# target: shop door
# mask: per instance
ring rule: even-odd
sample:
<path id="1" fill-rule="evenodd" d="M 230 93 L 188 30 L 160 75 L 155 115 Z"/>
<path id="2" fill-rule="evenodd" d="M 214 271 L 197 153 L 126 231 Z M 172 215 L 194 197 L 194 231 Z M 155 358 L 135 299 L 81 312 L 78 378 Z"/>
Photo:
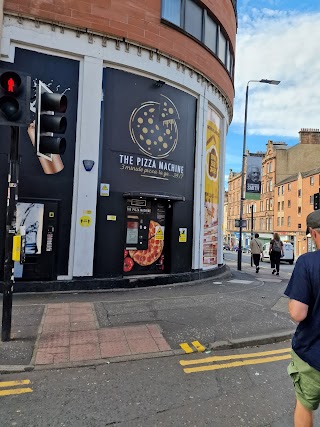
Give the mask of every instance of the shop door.
<path id="1" fill-rule="evenodd" d="M 169 261 L 166 240 L 170 234 L 169 230 L 170 226 L 170 215 L 169 206 L 166 202 L 143 199 L 128 199 L 126 209 L 126 231 L 124 253 L 124 260 L 123 271 L 124 275 L 161 274 L 169 271 Z"/>

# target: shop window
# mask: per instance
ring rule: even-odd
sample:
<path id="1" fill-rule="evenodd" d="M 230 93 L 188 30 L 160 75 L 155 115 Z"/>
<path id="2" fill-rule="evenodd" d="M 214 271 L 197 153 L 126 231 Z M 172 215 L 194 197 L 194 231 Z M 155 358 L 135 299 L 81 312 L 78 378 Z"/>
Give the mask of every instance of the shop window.
<path id="1" fill-rule="evenodd" d="M 291 206 L 291 200 L 288 200 L 288 208 L 292 207 Z"/>
<path id="2" fill-rule="evenodd" d="M 181 0 L 162 0 L 162 18 L 163 18 L 174 24 L 178 26 L 181 26 Z"/>
<path id="3" fill-rule="evenodd" d="M 206 14 L 205 29 L 205 43 L 212 52 L 217 53 L 217 33 L 218 27 L 216 23 L 212 20 L 212 18 L 207 15 Z"/>
<path id="4" fill-rule="evenodd" d="M 312 177 L 314 176 L 310 177 L 310 185 L 313 186 L 314 184 L 314 177 Z"/>
<path id="5" fill-rule="evenodd" d="M 291 218 L 292 217 L 288 216 L 287 221 L 287 225 L 290 226 L 291 226 Z"/>
<path id="6" fill-rule="evenodd" d="M 203 9 L 199 6 L 192 0 L 186 0 L 185 13 L 185 30 L 190 34 L 202 42 L 203 13 Z"/>

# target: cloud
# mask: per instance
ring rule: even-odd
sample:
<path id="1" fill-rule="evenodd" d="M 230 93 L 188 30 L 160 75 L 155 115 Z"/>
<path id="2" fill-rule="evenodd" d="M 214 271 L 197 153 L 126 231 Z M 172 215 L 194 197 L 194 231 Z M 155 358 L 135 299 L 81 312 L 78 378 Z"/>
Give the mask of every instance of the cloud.
<path id="1" fill-rule="evenodd" d="M 250 2 L 246 1 L 242 6 L 242 13 L 239 13 L 239 22 L 236 51 L 235 87 L 236 93 L 234 109 L 233 128 L 235 132 L 243 132 L 245 94 L 247 82 L 251 80 L 269 79 L 282 80 L 279 86 L 256 83 L 250 83 L 248 103 L 248 135 L 279 135 L 279 137 L 297 137 L 300 128 L 320 128 L 320 87 L 319 83 L 320 67 L 320 58 L 318 45 L 320 37 L 320 12 L 307 13 L 272 9 L 272 5 L 278 3 L 274 1 L 264 2 L 271 6 L 260 9 L 256 8 L 249 8 Z"/>

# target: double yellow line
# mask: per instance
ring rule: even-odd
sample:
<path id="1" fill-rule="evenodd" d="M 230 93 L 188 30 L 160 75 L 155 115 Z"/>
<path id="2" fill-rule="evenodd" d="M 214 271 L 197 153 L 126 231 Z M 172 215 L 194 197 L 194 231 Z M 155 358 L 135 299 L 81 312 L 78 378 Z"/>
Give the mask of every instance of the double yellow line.
<path id="1" fill-rule="evenodd" d="M 201 359 L 187 360 L 180 360 L 180 364 L 183 366 L 200 365 L 199 366 L 184 368 L 184 373 L 191 373 L 224 369 L 250 365 L 260 364 L 274 362 L 282 360 L 286 360 L 291 358 L 290 352 L 292 348 L 285 348 L 276 350 L 244 354 L 221 356 L 217 356 L 209 357 Z M 235 362 L 223 363 L 220 364 L 215 362 L 229 361 L 232 360 L 236 360 Z M 205 366 L 201 366 L 205 364 Z"/>
<path id="2" fill-rule="evenodd" d="M 30 384 L 30 380 L 16 380 L 18 381 L 14 381 L 0 382 L 0 396 L 16 395 L 20 394 L 33 392 L 32 388 L 28 387 L 21 388 L 12 388 L 3 390 L 3 388 L 10 387 L 15 387 L 23 385 L 28 385 Z"/>

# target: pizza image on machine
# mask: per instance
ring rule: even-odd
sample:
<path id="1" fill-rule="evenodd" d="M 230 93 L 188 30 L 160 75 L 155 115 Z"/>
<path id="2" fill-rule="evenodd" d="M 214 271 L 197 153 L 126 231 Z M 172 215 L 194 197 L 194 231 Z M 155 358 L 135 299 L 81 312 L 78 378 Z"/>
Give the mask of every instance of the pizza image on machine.
<path id="1" fill-rule="evenodd" d="M 160 224 L 152 220 L 150 222 L 148 236 L 148 249 L 144 250 L 129 250 L 130 257 L 138 264 L 143 267 L 148 266 L 156 262 L 160 257 L 162 253 L 164 246 L 164 240 L 156 240 L 156 231 Z"/>
<path id="2" fill-rule="evenodd" d="M 153 158 L 165 158 L 176 148 L 178 140 L 178 129 L 177 122 L 180 118 L 177 108 L 171 100 L 162 94 L 160 102 L 149 101 L 141 104 L 139 108 L 134 109 L 131 115 L 129 124 L 130 134 L 134 143 L 138 145 L 141 152 L 146 155 Z"/>

